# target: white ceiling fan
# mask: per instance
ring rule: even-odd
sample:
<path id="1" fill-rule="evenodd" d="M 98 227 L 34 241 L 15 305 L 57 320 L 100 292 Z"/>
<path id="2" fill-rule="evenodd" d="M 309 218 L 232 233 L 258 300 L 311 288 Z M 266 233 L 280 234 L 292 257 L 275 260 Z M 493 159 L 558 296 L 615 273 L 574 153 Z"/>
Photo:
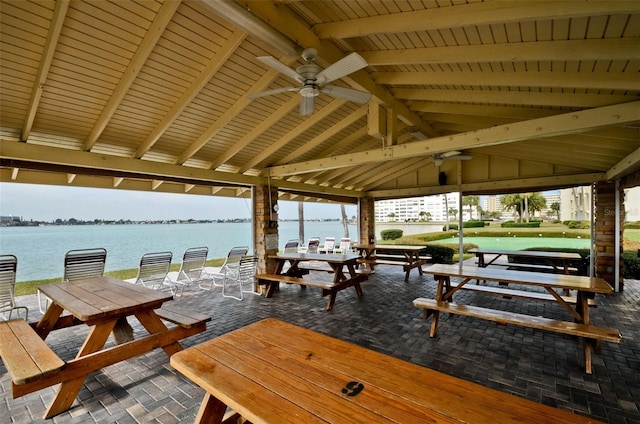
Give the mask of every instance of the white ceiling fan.
<path id="1" fill-rule="evenodd" d="M 464 155 L 459 151 L 450 151 L 446 152 L 433 154 L 432 158 L 434 165 L 438 166 L 442 165 L 444 160 L 469 160 L 473 157 L 469 155 Z"/>
<path id="2" fill-rule="evenodd" d="M 301 96 L 300 109 L 300 115 L 311 115 L 315 109 L 315 97 L 322 93 L 354 102 L 363 104 L 369 101 L 371 94 L 363 91 L 326 84 L 366 67 L 368 63 L 360 55 L 354 52 L 323 70 L 314 61 L 317 56 L 317 51 L 309 47 L 303 51 L 302 56 L 307 63 L 294 70 L 285 65 L 272 56 L 257 57 L 258 60 L 280 72 L 302 85 L 295 87 L 286 87 L 268 90 L 248 95 L 247 97 L 252 99 L 287 92 L 299 92 Z"/>

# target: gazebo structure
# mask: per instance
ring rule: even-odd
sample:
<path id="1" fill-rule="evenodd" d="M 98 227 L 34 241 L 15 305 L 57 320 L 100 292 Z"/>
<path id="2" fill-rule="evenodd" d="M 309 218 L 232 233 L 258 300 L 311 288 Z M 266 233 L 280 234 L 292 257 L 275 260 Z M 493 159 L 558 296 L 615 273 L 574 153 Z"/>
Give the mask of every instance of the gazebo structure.
<path id="1" fill-rule="evenodd" d="M 256 230 L 255 250 L 262 258 L 261 267 L 269 268 L 265 255 L 277 248 L 277 199 L 357 203 L 360 207 L 360 237 L 365 241 L 373 230 L 373 206 L 376 199 L 402 198 L 456 191 L 466 194 L 513 193 L 593 184 L 596 201 L 596 273 L 616 285 L 619 275 L 620 236 L 624 222 L 622 189 L 640 185 L 640 47 L 640 3 L 636 1 L 570 1 L 466 2 L 419 0 L 281 1 L 162 0 L 104 2 L 62 0 L 38 2 L 4 0 L 0 5 L 0 181 L 253 198 Z"/>

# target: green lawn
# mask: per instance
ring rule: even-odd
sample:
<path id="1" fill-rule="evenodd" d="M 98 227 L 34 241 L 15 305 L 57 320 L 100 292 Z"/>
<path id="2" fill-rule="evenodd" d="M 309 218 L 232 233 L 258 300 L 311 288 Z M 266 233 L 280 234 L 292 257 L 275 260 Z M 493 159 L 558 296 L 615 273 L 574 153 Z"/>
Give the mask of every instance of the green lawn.
<path id="1" fill-rule="evenodd" d="M 624 237 L 628 239 L 633 241 L 640 242 L 640 229 L 626 229 L 623 234 Z"/>
<path id="2" fill-rule="evenodd" d="M 46 284 L 59 283 L 62 277 L 44 280 L 38 280 L 23 282 L 17 282 L 15 286 L 15 296 L 20 296 L 24 295 L 35 294 L 38 286 Z M 131 269 L 106 272 L 105 275 L 123 280 L 134 278 L 136 278 L 138 270 L 136 267 L 135 269 Z M 212 259 L 207 261 L 205 265 L 211 267 L 218 267 L 222 265 L 225 259 L 226 258 L 219 258 L 217 259 Z M 179 271 L 180 267 L 180 263 L 176 263 L 171 265 L 170 271 Z"/>

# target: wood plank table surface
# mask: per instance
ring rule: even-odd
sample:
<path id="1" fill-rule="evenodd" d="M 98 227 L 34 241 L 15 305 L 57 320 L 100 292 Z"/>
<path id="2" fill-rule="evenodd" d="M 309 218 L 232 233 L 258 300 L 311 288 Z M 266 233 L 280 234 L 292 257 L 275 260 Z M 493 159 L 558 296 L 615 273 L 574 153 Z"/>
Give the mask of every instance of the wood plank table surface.
<path id="1" fill-rule="evenodd" d="M 169 329 L 154 310 L 173 299 L 171 293 L 154 290 L 109 277 L 98 277 L 81 280 L 40 286 L 41 292 L 51 299 L 51 303 L 39 322 L 33 328 L 43 340 L 53 330 L 80 324 L 85 324 L 92 327 L 84 343 L 80 348 L 75 359 L 68 361 L 60 372 L 28 383 L 14 386 L 14 398 L 60 383 L 57 393 L 46 413 L 45 418 L 49 418 L 66 410 L 71 406 L 89 373 L 160 347 L 169 355 L 182 350 L 179 340 L 206 330 L 205 322 L 186 328 L 178 326 Z M 126 317 L 134 315 L 149 332 L 147 336 L 134 341 L 132 335 L 128 340 L 115 337 L 119 328 L 123 333 L 130 333 Z M 105 348 L 106 341 L 113 330 L 116 346 Z M 63 311 L 68 311 L 70 315 L 62 315 Z"/>
<path id="2" fill-rule="evenodd" d="M 356 249 L 361 253 L 363 263 L 368 264 L 373 272 L 376 265 L 382 263 L 376 260 L 376 254 L 380 251 L 394 252 L 403 256 L 404 262 L 398 262 L 398 265 L 404 265 L 405 277 L 404 281 L 408 282 L 411 269 L 417 268 L 420 275 L 423 274 L 422 266 L 427 262 L 420 258 L 420 252 L 424 250 L 426 246 L 404 245 L 363 244 L 356 244 L 352 247 Z M 392 261 L 386 261 L 383 263 L 395 265 Z"/>
<path id="3" fill-rule="evenodd" d="M 608 294 L 613 293 L 613 288 L 603 278 L 571 275 L 508 270 L 500 268 L 482 268 L 457 264 L 435 264 L 425 270 L 426 273 L 434 275 L 438 282 L 435 298 L 436 302 L 452 301 L 455 293 L 459 290 L 463 290 L 468 283 L 473 280 L 485 280 L 518 285 L 533 286 L 545 289 L 548 294 L 569 313 L 574 322 L 589 325 L 590 321 L 588 300 L 596 294 Z M 599 348 L 593 340 L 585 338 L 584 345 L 585 368 L 587 373 L 591 373 L 591 350 Z M 556 289 L 577 290 L 577 298 L 575 306 L 567 302 L 557 293 Z M 434 311 L 431 332 L 431 337 L 435 336 L 438 322 L 438 312 Z M 450 277 L 463 279 L 459 284 L 451 285 Z M 491 315 L 493 310 L 486 309 L 487 318 Z M 507 317 L 509 313 L 502 311 L 501 315 Z M 532 316 L 531 321 L 537 318 Z M 557 322 L 562 325 L 562 320 Z"/>
<path id="4" fill-rule="evenodd" d="M 227 406 L 254 424 L 265 423 L 283 424 L 292 423 L 422 423 L 428 422 L 493 424 L 498 423 L 594 423 L 594 420 L 491 389 L 290 324 L 270 318 L 239 329 L 187 349 L 172 356 L 170 362 L 172 366 L 206 391 L 196 423 L 222 423 Z"/>
<path id="5" fill-rule="evenodd" d="M 356 270 L 357 262 L 360 257 L 356 254 L 321 254 L 299 253 L 282 253 L 268 257 L 277 260 L 277 265 L 275 270 L 275 274 L 301 278 L 309 272 L 300 268 L 300 264 L 304 262 L 322 262 L 329 265 L 333 274 L 332 289 L 328 290 L 323 290 L 322 295 L 329 296 L 326 310 L 331 310 L 335 302 L 336 292 L 349 287 L 353 287 L 359 297 L 363 295 L 360 283 L 367 280 L 368 276 L 359 274 Z M 266 293 L 266 297 L 271 297 L 278 283 L 272 282 L 268 287 Z M 288 269 L 284 269 L 287 263 L 290 265 Z"/>
<path id="6" fill-rule="evenodd" d="M 478 259 L 478 266 L 483 268 L 488 266 L 494 264 L 496 260 L 502 256 L 512 256 L 528 258 L 535 258 L 544 260 L 548 265 L 552 267 L 555 272 L 569 274 L 569 262 L 573 260 L 578 261 L 582 260 L 582 256 L 580 254 L 573 252 L 553 252 L 522 250 L 517 251 L 511 250 L 487 249 L 481 249 L 470 249 L 468 252 L 476 255 Z M 495 255 L 495 257 L 489 261 L 485 261 L 485 255 Z M 562 262 L 562 267 L 559 268 L 554 260 L 558 260 Z"/>

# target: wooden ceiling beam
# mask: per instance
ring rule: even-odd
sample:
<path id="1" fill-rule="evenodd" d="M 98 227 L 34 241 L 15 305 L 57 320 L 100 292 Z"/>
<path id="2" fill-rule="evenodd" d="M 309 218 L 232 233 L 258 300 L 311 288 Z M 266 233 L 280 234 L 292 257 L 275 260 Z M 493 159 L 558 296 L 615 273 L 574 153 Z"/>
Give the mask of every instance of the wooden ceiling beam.
<path id="1" fill-rule="evenodd" d="M 381 182 L 393 180 L 415 171 L 428 165 L 426 158 L 422 157 L 407 161 L 403 161 L 403 163 L 387 172 L 379 173 L 375 174 L 366 180 L 364 181 L 359 181 L 353 184 L 350 188 L 366 191 L 375 185 Z"/>
<path id="2" fill-rule="evenodd" d="M 85 151 L 90 151 L 93 147 L 110 121 L 113 115 L 124 98 L 127 94 L 129 89 L 137 77 L 155 46 L 162 36 L 165 29 L 173 17 L 181 2 L 181 0 L 164 2 L 161 6 L 154 20 L 130 62 L 101 112 L 93 127 L 84 142 L 81 149 Z"/>
<path id="3" fill-rule="evenodd" d="M 266 148 L 252 159 L 252 160 L 240 167 L 239 172 L 241 173 L 245 172 L 268 158 L 284 146 L 307 131 L 315 126 L 336 110 L 345 104 L 347 100 L 339 99 L 335 99 L 321 109 L 310 116 L 299 125 L 291 130 L 285 135 Z"/>
<path id="4" fill-rule="evenodd" d="M 335 135 L 351 126 L 359 120 L 366 116 L 367 110 L 367 105 L 365 104 L 349 115 L 337 123 L 333 125 L 327 130 L 310 140 L 277 162 L 277 164 L 286 164 L 299 158 L 306 153 L 322 144 Z"/>
<path id="5" fill-rule="evenodd" d="M 640 170 L 640 148 L 638 148 L 613 166 L 610 170 L 607 171 L 607 180 L 614 180 L 626 174 L 636 171 Z"/>
<path id="6" fill-rule="evenodd" d="M 147 137 L 138 148 L 132 157 L 136 158 L 141 158 L 160 138 L 190 104 L 192 101 L 209 82 L 246 38 L 246 34 L 239 30 L 235 30 L 226 40 L 199 75 L 188 87 L 174 105 Z"/>
<path id="7" fill-rule="evenodd" d="M 478 116 L 496 117 L 503 118 L 514 118 L 520 120 L 534 119 L 566 113 L 566 110 L 536 108 L 530 107 L 524 107 L 488 105 L 476 105 L 455 103 L 451 102 L 417 101 L 413 101 L 410 106 L 413 111 L 431 113 L 445 113 L 453 115 Z"/>
<path id="8" fill-rule="evenodd" d="M 632 96 L 601 94 L 567 93 L 551 92 L 511 91 L 503 90 L 499 91 L 477 90 L 455 90 L 433 89 L 395 89 L 394 94 L 400 99 L 422 101 L 501 104 L 508 105 L 528 105 L 584 108 L 597 107 L 637 100 L 639 96 Z"/>
<path id="9" fill-rule="evenodd" d="M 456 4 L 454 12 L 452 7 L 436 7 L 423 10 L 354 19 L 349 19 L 315 25 L 312 29 L 321 39 L 341 39 L 370 36 L 375 34 L 438 30 L 470 26 L 502 24 L 540 20 L 546 20 L 616 14 L 634 13 L 638 12 L 638 3 L 633 1 L 597 2 L 553 1 L 520 1 L 516 2 L 493 2 L 465 4 Z"/>
<path id="10" fill-rule="evenodd" d="M 267 168 L 266 173 L 271 176 L 282 176 L 357 165 L 418 156 L 431 155 L 452 150 L 458 150 L 510 143 L 517 141 L 583 132 L 604 127 L 640 121 L 640 102 L 631 102 L 618 105 L 608 106 L 525 121 L 479 130 L 471 133 L 455 134 L 412 143 L 407 143 L 382 149 L 355 153 L 292 164 Z"/>
<path id="11" fill-rule="evenodd" d="M 315 48 L 318 52 L 320 62 L 324 61 L 324 65 L 337 62 L 345 56 L 344 52 L 331 42 L 319 39 L 315 33 L 303 22 L 287 8 L 273 2 L 261 1 L 249 1 L 245 3 L 248 9 L 292 40 L 296 40 L 297 44 L 306 48 Z M 394 109 L 400 119 L 408 125 L 418 126 L 426 135 L 435 136 L 435 132 L 402 102 L 398 101 L 386 88 L 375 83 L 366 70 L 361 70 L 342 79 L 358 89 L 367 91 L 377 98 L 384 104 Z"/>
<path id="12" fill-rule="evenodd" d="M 575 61 L 586 60 L 640 60 L 640 51 L 637 38 L 612 38 L 606 39 L 544 41 L 509 43 L 406 49 L 371 51 L 365 51 L 359 52 L 370 66 L 401 65 L 405 66 L 412 65 L 458 63 L 462 62 L 467 63 L 541 61 L 558 61 L 563 62 L 570 58 Z"/>
<path id="13" fill-rule="evenodd" d="M 236 141 L 225 152 L 213 159 L 211 165 L 211 169 L 215 169 L 229 160 L 243 149 L 247 147 L 250 143 L 288 114 L 294 109 L 298 107 L 300 100 L 298 96 L 292 96 L 287 102 L 283 104 L 269 116 L 253 128 L 253 129 Z"/>
<path id="14" fill-rule="evenodd" d="M 545 177 L 522 178 L 518 179 L 491 181 L 485 181 L 477 183 L 453 184 L 442 186 L 421 187 L 402 189 L 372 190 L 366 193 L 367 196 L 377 199 L 391 199 L 415 197 L 446 193 L 456 191 L 460 191 L 466 194 L 502 194 L 512 192 L 539 191 L 547 188 L 554 189 L 565 187 L 572 187 L 582 185 L 589 185 L 595 182 L 607 180 L 605 173 L 584 173 L 578 174 L 560 175 Z"/>
<path id="15" fill-rule="evenodd" d="M 514 72 L 474 71 L 465 72 L 456 71 L 440 72 L 380 72 L 373 74 L 374 80 L 379 84 L 398 86 L 407 85 L 417 85 L 440 86 L 444 85 L 510 87 L 574 88 L 612 90 L 640 90 L 640 79 L 635 72 L 608 72 L 604 73 L 586 72 L 530 71 L 522 72 L 518 71 Z"/>
<path id="16" fill-rule="evenodd" d="M 21 141 L 26 142 L 29 138 L 47 79 L 53 58 L 69 5 L 71 0 L 61 0 L 56 2 L 55 7 L 43 51 L 42 57 L 38 69 L 27 108 L 26 115 L 21 133 Z"/>

